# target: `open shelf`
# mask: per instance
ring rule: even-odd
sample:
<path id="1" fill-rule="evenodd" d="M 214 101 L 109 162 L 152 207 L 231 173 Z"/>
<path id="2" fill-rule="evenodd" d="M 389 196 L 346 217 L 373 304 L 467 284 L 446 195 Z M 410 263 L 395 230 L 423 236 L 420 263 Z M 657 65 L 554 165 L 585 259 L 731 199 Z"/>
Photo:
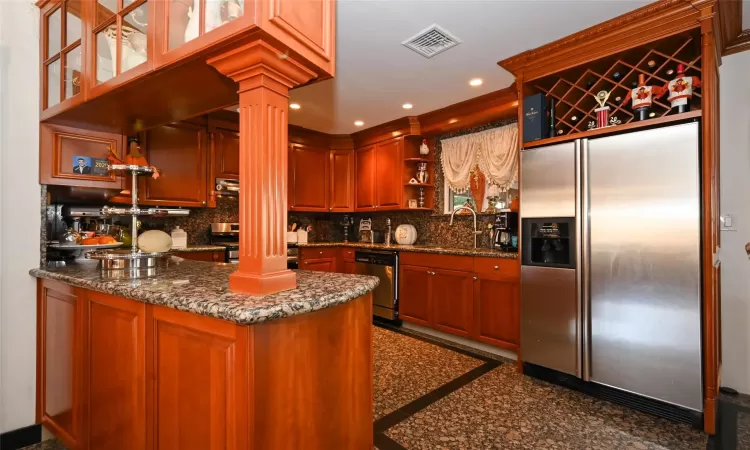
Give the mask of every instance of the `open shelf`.
<path id="1" fill-rule="evenodd" d="M 578 133 L 565 135 L 524 143 L 522 148 L 526 149 L 578 139 L 590 138 L 617 132 L 636 129 L 644 127 L 664 124 L 701 117 L 702 114 L 700 110 L 696 110 L 681 114 L 675 114 L 642 121 L 631 122 L 621 125 L 595 129 Z"/>
<path id="2" fill-rule="evenodd" d="M 405 183 L 405 186 L 412 187 L 432 187 L 435 185 L 432 183 Z"/>
<path id="3" fill-rule="evenodd" d="M 633 123 L 639 126 L 648 126 L 655 119 L 670 117 L 674 115 L 666 97 L 654 98 L 650 111 L 653 119 L 636 122 L 630 103 L 621 105 L 630 90 L 636 87 L 639 74 L 645 75 L 645 85 L 662 87 L 675 78 L 678 64 L 685 64 L 687 76 L 701 76 L 701 40 L 698 32 L 692 31 L 673 36 L 644 46 L 633 48 L 611 56 L 531 81 L 526 86 L 529 90 L 544 93 L 548 101 L 555 99 L 555 126 L 556 136 L 531 143 L 525 143 L 523 147 L 541 145 L 545 143 L 558 142 L 568 136 L 596 132 L 611 132 L 611 126 L 600 130 L 588 128 L 590 122 L 596 122 L 595 109 L 599 106 L 593 95 L 602 90 L 610 92 L 606 105 L 610 107 L 610 117 L 620 122 L 616 127 Z M 701 92 L 694 92 L 691 104 L 691 109 L 701 111 Z M 681 114 L 679 118 L 686 118 L 685 114 Z"/>
<path id="4" fill-rule="evenodd" d="M 404 161 L 409 162 L 425 162 L 429 163 L 434 162 L 434 159 L 428 158 L 424 158 L 415 157 L 411 158 L 404 158 Z"/>

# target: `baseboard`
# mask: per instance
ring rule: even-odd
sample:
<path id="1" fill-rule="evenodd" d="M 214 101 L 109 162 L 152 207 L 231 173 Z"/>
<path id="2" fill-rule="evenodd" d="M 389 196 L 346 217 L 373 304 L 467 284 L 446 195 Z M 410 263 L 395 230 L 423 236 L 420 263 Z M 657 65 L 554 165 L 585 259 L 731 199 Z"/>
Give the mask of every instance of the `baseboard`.
<path id="1" fill-rule="evenodd" d="M 436 338 L 452 342 L 460 346 L 468 347 L 476 350 L 505 358 L 513 361 L 517 361 L 517 356 L 514 352 L 487 344 L 446 333 L 430 328 L 406 322 L 403 322 L 402 328 L 415 331 L 419 333 L 435 337 Z"/>
<path id="2" fill-rule="evenodd" d="M 0 450 L 17 450 L 21 448 L 40 443 L 42 440 L 42 426 L 39 424 L 29 426 L 0 434 Z"/>

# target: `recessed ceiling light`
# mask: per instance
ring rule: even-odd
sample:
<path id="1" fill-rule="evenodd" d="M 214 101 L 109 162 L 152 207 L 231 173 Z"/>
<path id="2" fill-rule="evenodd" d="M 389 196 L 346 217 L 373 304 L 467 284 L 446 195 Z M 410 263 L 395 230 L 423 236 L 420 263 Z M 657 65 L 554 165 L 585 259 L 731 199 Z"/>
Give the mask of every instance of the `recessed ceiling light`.
<path id="1" fill-rule="evenodd" d="M 471 80 L 470 80 L 469 84 L 474 87 L 476 87 L 482 85 L 483 81 L 482 79 L 476 78 Z"/>
<path id="2" fill-rule="evenodd" d="M 413 107 L 414 106 L 410 103 L 406 103 L 402 105 L 402 108 L 405 109 L 412 109 Z"/>
<path id="3" fill-rule="evenodd" d="M 364 124 L 364 122 L 360 120 L 358 120 L 354 122 L 354 125 L 357 126 L 363 126 Z"/>
<path id="4" fill-rule="evenodd" d="M 298 110 L 302 107 L 298 104 L 296 103 L 292 103 L 288 106 L 292 109 Z"/>

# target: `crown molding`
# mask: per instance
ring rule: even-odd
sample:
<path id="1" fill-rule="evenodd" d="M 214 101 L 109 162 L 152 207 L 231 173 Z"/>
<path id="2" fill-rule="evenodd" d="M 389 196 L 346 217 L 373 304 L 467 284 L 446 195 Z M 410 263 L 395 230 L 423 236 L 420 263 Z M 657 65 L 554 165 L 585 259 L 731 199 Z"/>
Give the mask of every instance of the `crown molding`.
<path id="1" fill-rule="evenodd" d="M 713 6 L 717 0 L 660 0 L 615 18 L 591 27 L 535 49 L 529 50 L 498 62 L 500 66 L 516 76 L 528 81 L 600 58 L 604 56 L 638 46 L 648 42 L 695 28 L 701 25 L 701 14 L 700 7 Z"/>

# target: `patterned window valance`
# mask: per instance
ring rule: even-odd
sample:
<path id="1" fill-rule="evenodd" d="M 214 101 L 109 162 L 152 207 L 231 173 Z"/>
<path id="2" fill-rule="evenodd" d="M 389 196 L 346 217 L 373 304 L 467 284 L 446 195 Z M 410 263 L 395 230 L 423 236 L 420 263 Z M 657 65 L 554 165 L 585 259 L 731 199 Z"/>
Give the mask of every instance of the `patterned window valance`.
<path id="1" fill-rule="evenodd" d="M 441 162 L 447 187 L 456 193 L 464 193 L 470 189 L 470 179 L 472 170 L 476 167 L 484 174 L 489 184 L 497 186 L 502 189 L 508 189 L 515 181 L 517 176 L 518 156 L 518 130 L 517 123 L 479 132 L 447 139 L 441 140 L 442 152 Z"/>

